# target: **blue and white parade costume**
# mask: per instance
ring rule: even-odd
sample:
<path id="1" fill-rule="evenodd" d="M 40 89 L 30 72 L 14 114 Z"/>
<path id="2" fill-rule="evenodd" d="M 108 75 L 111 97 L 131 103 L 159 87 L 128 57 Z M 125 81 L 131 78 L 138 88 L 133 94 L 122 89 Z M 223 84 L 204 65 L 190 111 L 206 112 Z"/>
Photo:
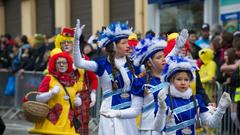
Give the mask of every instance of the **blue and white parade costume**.
<path id="1" fill-rule="evenodd" d="M 140 78 L 135 80 L 137 81 L 134 80 L 132 87 L 132 94 L 136 96 L 141 97 L 143 101 L 143 103 L 141 106 L 140 123 L 139 128 L 138 128 L 141 135 L 160 135 L 162 134 L 155 131 L 154 130 L 153 120 L 154 120 L 157 109 L 158 108 L 156 103 L 157 101 L 157 97 L 158 93 L 160 90 L 168 85 L 167 83 L 161 83 L 160 78 L 156 77 L 151 77 L 151 78 L 148 85 L 150 86 L 147 92 L 146 93 L 145 88 L 143 84 L 146 84 L 146 78 L 144 77 Z"/>
<path id="2" fill-rule="evenodd" d="M 103 93 L 103 97 L 101 105 L 100 112 L 103 112 L 107 110 L 120 110 L 128 108 L 131 106 L 131 100 L 132 94 L 131 96 L 130 88 L 134 75 L 130 70 L 127 63 L 126 56 L 119 58 L 115 58 L 115 66 L 119 70 L 113 79 L 112 70 L 112 66 L 110 62 L 109 57 L 105 58 L 95 61 L 87 61 L 82 58 L 80 52 L 78 39 L 76 39 L 74 50 L 74 63 L 76 67 L 80 67 L 87 70 L 93 71 L 99 76 L 100 84 Z M 112 118 L 104 117 L 102 114 L 100 117 L 99 130 L 98 135 L 137 135 L 138 133 L 136 126 L 136 118 L 123 119 L 116 117 L 118 118 Z M 111 44 L 116 41 L 126 38 L 131 34 L 131 28 L 130 30 L 126 24 L 115 23 L 117 24 L 112 24 L 107 27 L 100 35 L 99 42 L 100 47 L 104 47 Z M 76 33 L 75 38 L 79 38 L 81 34 L 82 29 L 80 27 L 80 23 L 78 20 L 76 28 Z M 117 90 L 113 90 L 112 85 L 113 81 L 117 82 L 118 88 Z M 120 97 L 123 92 L 129 93 L 129 97 Z"/>
<path id="3" fill-rule="evenodd" d="M 138 78 L 133 81 L 132 88 L 132 94 L 136 96 L 141 98 L 142 102 L 141 106 L 140 104 L 141 109 L 140 120 L 138 128 L 141 135 L 159 135 L 161 134 L 153 130 L 153 125 L 152 120 L 153 122 L 156 113 L 157 97 L 158 92 L 168 84 L 162 84 L 160 80 L 160 76 L 156 77 L 156 76 L 151 75 L 150 71 L 148 74 L 149 82 L 146 75 L 140 78 Z M 138 66 L 143 64 L 147 61 L 151 61 L 152 65 L 155 66 L 153 62 L 152 61 L 152 55 L 153 57 L 155 53 L 162 51 L 163 53 L 163 50 L 166 46 L 166 41 L 163 40 L 156 37 L 146 37 L 145 39 L 141 40 L 134 50 L 133 53 L 132 59 L 134 60 L 134 65 Z M 161 69 L 157 69 L 155 70 L 159 70 Z M 121 114 L 122 116 L 122 111 Z"/>
<path id="4" fill-rule="evenodd" d="M 154 127 L 156 131 L 161 132 L 165 132 L 166 135 L 180 135 L 184 134 L 195 135 L 195 131 L 197 124 L 197 120 L 201 120 L 201 124 L 207 125 L 211 127 L 216 127 L 220 123 L 224 113 L 225 113 L 226 108 L 230 105 L 231 101 L 230 97 L 228 93 L 224 93 L 221 98 L 218 106 L 216 111 L 212 115 L 208 110 L 205 105 L 201 97 L 202 96 L 197 95 L 193 96 L 191 88 L 186 89 L 184 92 L 177 89 L 173 83 L 174 76 L 178 73 L 185 72 L 189 74 L 191 82 L 194 78 L 194 73 L 193 73 L 196 68 L 196 64 L 189 59 L 181 57 L 170 57 L 168 60 L 166 65 L 163 71 L 162 81 L 169 82 L 170 86 L 160 91 L 158 95 L 158 100 L 159 108 L 154 121 Z"/>
<path id="5" fill-rule="evenodd" d="M 159 130 L 161 126 L 159 125 L 157 130 L 160 132 L 163 131 L 167 134 L 175 135 L 173 134 L 181 135 L 182 133 L 182 129 L 189 127 L 193 133 L 190 134 L 194 135 L 195 133 L 195 127 L 194 125 L 196 121 L 196 109 L 194 105 L 194 102 L 191 96 L 192 96 L 192 91 L 190 88 L 182 95 L 179 94 L 179 93 L 173 85 L 170 86 L 171 95 L 167 95 L 167 97 L 165 101 L 168 108 L 166 112 L 162 113 L 159 113 L 163 110 L 158 111 L 157 116 L 156 114 L 156 119 L 159 119 L 159 121 L 164 121 L 163 119 L 167 120 L 164 128 L 165 129 Z M 203 114 L 206 116 L 208 110 L 205 106 L 203 101 L 202 100 L 201 96 L 197 95 L 193 99 L 196 100 L 196 104 L 199 111 L 201 115 L 200 116 Z M 161 123 L 155 120 L 155 126 Z M 162 90 L 168 92 L 168 87 Z M 174 107 L 173 111 L 170 109 L 172 104 L 173 109 Z M 204 121 L 201 117 L 202 123 Z M 205 119 L 206 122 L 206 118 L 205 117 Z M 159 117 L 164 117 L 162 118 Z"/>
<path id="6" fill-rule="evenodd" d="M 137 117 L 138 114 L 140 114 L 140 122 L 138 126 L 138 128 L 140 135 L 161 135 L 161 133 L 154 131 L 154 128 L 153 121 L 158 108 L 157 105 L 157 96 L 159 91 L 165 87 L 168 86 L 168 83 L 161 83 L 160 78 L 160 76 L 156 76 L 152 75 L 149 71 L 149 81 L 146 80 L 148 80 L 146 76 L 146 75 L 140 78 L 138 78 L 134 79 L 132 85 L 131 90 L 133 97 L 132 103 L 130 108 L 122 110 L 106 112 L 104 112 L 104 115 L 111 117 L 128 118 L 132 118 Z M 153 66 L 155 66 L 153 62 L 152 61 L 152 57 L 158 52 L 162 51 L 163 54 L 163 50 L 166 46 L 166 41 L 159 38 L 155 37 L 148 36 L 140 41 L 133 51 L 132 58 L 135 66 L 139 67 L 140 66 L 148 61 L 150 61 Z M 174 55 L 181 51 L 181 48 L 185 42 L 188 36 L 187 37 L 188 33 L 184 28 L 180 37 L 181 41 L 178 40 L 178 45 L 175 46 L 175 47 L 170 54 L 170 55 Z M 160 70 L 162 70 L 156 67 L 153 68 L 157 70 L 161 72 Z M 148 89 L 145 88 L 147 87 Z"/>

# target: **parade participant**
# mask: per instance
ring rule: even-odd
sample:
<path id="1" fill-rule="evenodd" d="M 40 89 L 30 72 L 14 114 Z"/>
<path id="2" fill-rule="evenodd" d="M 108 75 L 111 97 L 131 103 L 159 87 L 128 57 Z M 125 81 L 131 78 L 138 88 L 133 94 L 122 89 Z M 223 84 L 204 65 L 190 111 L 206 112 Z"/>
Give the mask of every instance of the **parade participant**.
<path id="1" fill-rule="evenodd" d="M 80 95 L 82 102 L 82 104 L 79 109 L 80 113 L 80 118 L 81 116 L 80 123 L 80 127 L 79 132 L 80 130 L 81 135 L 88 135 L 89 133 L 89 129 L 88 125 L 90 120 L 89 114 L 90 110 L 90 107 L 92 107 L 95 105 L 96 101 L 96 91 L 98 87 L 98 80 L 96 74 L 90 71 L 84 71 L 84 79 L 85 84 L 84 91 L 83 89 L 80 93 Z M 58 48 L 63 49 L 61 50 L 71 55 L 72 57 L 73 53 L 74 33 L 74 29 L 70 28 L 63 28 L 62 32 L 56 36 L 55 43 L 55 47 Z M 75 69 L 75 65 L 74 68 L 74 70 L 79 71 L 83 71 L 82 69 Z M 89 56 L 88 58 L 85 54 L 84 57 L 87 60 L 89 60 Z"/>
<path id="2" fill-rule="evenodd" d="M 129 58 L 130 52 L 129 53 L 130 48 L 128 44 L 128 36 L 132 33 L 132 29 L 129 28 L 127 23 L 123 23 L 117 22 L 111 24 L 102 31 L 99 36 L 98 41 L 99 47 L 101 48 L 105 47 L 106 52 L 108 54 L 106 58 L 103 58 L 96 61 L 87 61 L 82 58 L 79 49 L 79 44 L 78 40 L 81 35 L 84 25 L 80 27 L 80 20 L 77 20 L 75 36 L 74 57 L 74 64 L 78 67 L 93 71 L 98 75 L 100 80 L 103 96 L 101 105 L 100 112 L 111 109 L 118 110 L 129 108 L 132 100 L 131 95 L 130 88 L 133 78 L 135 78 L 134 68 Z M 128 118 L 124 119 L 118 118 L 108 118 L 100 114 L 99 131 L 98 135 L 137 135 L 138 133 L 136 125 L 136 118 Z"/>
<path id="3" fill-rule="evenodd" d="M 144 64 L 146 73 L 143 77 L 134 79 L 131 90 L 133 95 L 134 99 L 130 108 L 123 110 L 107 110 L 101 113 L 107 117 L 131 118 L 136 117 L 141 111 L 140 118 L 138 127 L 140 135 L 158 135 L 161 134 L 153 130 L 153 125 L 152 121 L 154 121 L 155 114 L 157 111 L 155 106 L 157 102 L 157 95 L 159 91 L 163 88 L 167 86 L 167 83 L 161 83 L 160 78 L 161 73 L 163 68 L 165 64 L 165 59 L 163 51 L 166 46 L 166 41 L 161 39 L 158 37 L 152 37 L 149 34 L 147 37 L 141 40 L 135 48 L 133 54 L 132 58 L 134 61 L 134 65 L 137 66 Z M 188 36 L 187 30 L 182 30 L 181 35 L 185 40 L 179 40 L 176 46 L 179 51 L 184 44 Z"/>
<path id="4" fill-rule="evenodd" d="M 211 105 L 215 106 L 215 103 L 210 103 L 210 102 L 209 98 L 204 89 L 202 85 L 202 83 L 200 79 L 200 76 L 197 69 L 195 72 L 195 75 L 196 77 L 194 81 L 192 81 L 191 85 L 190 85 L 193 91 L 193 94 L 196 94 L 194 93 L 201 95 L 206 106 L 207 105 Z M 173 33 L 169 35 L 168 36 L 168 41 L 167 46 L 164 50 L 164 52 L 165 56 L 169 55 L 169 54 L 174 47 L 176 43 L 176 40 L 178 36 L 178 33 Z M 178 56 L 179 55 L 184 57 L 188 57 L 192 58 L 190 53 L 188 52 L 190 52 L 190 48 L 189 48 L 188 44 L 185 44 L 182 50 L 181 52 L 180 50 L 180 53 L 174 55 L 174 56 Z M 198 64 L 198 61 L 195 62 Z"/>
<path id="5" fill-rule="evenodd" d="M 154 126 L 150 123 L 154 120 L 154 108 L 155 104 L 154 101 L 154 97 L 158 92 L 159 90 L 165 86 L 165 85 L 161 84 L 160 77 L 161 71 L 164 65 L 165 65 L 165 61 L 164 57 L 163 50 L 166 45 L 166 41 L 157 39 L 158 38 L 147 37 L 140 41 L 138 45 L 136 46 L 135 50 L 139 51 L 137 52 L 134 51 L 134 56 L 133 57 L 134 61 L 134 65 L 135 65 L 139 66 L 143 64 L 145 65 L 146 75 L 140 78 L 138 78 L 134 79 L 132 85 L 131 89 L 133 96 L 133 98 L 132 103 L 130 108 L 122 110 L 106 110 L 101 112 L 101 114 L 107 117 L 130 118 L 135 118 L 141 112 L 140 118 L 140 122 L 138 126 L 139 132 L 142 135 L 150 135 L 154 134 L 153 127 Z M 152 89 L 151 89 L 146 86 L 152 86 Z"/>
<path id="6" fill-rule="evenodd" d="M 80 72 L 77 76 L 74 73 L 73 66 L 73 62 L 71 57 L 68 53 L 56 51 L 54 55 L 53 52 L 48 65 L 48 70 L 49 74 L 45 76 L 40 85 L 38 90 L 39 94 L 36 97 L 36 101 L 48 104 L 50 110 L 47 116 L 43 121 L 35 123 L 35 127 L 28 132 L 34 134 L 43 134 L 48 135 L 52 134 L 65 135 L 78 135 L 77 130 L 78 127 L 74 121 L 78 118 L 79 113 L 76 113 L 75 109 L 82 104 L 81 99 L 79 96 L 79 92 L 83 89 L 83 83 L 84 74 L 79 74 L 84 72 Z"/>
<path id="7" fill-rule="evenodd" d="M 188 135 L 194 135 L 196 128 L 200 126 L 201 124 L 210 126 L 211 127 L 216 127 L 220 123 L 224 113 L 231 103 L 231 99 L 229 94 L 224 92 L 220 100 L 217 109 L 212 115 L 205 106 L 201 96 L 192 94 L 192 89 L 188 86 L 190 86 L 190 81 L 194 80 L 195 75 L 193 71 L 197 69 L 196 62 L 191 59 L 186 58 L 182 57 L 176 57 L 174 56 L 169 58 L 166 62 L 167 63 L 163 70 L 162 81 L 170 83 L 170 86 L 161 90 L 158 94 L 158 104 L 159 106 L 157 114 L 154 121 L 154 127 L 156 131 L 160 132 L 164 131 L 168 135 L 183 135 L 181 134 Z"/>

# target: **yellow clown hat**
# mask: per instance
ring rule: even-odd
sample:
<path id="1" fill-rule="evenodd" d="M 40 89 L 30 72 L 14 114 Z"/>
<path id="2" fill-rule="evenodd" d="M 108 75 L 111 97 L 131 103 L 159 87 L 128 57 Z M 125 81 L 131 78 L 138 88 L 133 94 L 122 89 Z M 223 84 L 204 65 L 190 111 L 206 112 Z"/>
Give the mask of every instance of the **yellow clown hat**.
<path id="1" fill-rule="evenodd" d="M 128 38 L 128 40 L 137 40 L 137 35 L 134 33 L 132 33 Z"/>
<path id="2" fill-rule="evenodd" d="M 169 41 L 173 39 L 175 39 L 180 35 L 177 33 L 172 33 L 167 36 L 168 40 Z"/>
<path id="3" fill-rule="evenodd" d="M 72 28 L 63 28 L 60 34 L 57 35 L 55 39 L 55 47 L 57 48 L 61 48 L 60 42 L 61 43 L 63 41 L 72 41 L 73 43 L 74 39 L 74 29 Z"/>

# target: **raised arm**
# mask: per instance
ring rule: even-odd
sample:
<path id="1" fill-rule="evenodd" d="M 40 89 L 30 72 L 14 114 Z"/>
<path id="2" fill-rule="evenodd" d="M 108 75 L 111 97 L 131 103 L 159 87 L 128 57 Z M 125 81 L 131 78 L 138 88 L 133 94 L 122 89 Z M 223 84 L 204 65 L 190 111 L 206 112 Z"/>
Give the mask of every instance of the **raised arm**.
<path id="1" fill-rule="evenodd" d="M 167 106 L 165 100 L 167 98 L 166 91 L 162 90 L 158 93 L 158 111 L 154 120 L 154 130 L 159 131 L 157 132 L 162 132 L 162 131 L 164 128 L 166 124 L 166 114 Z"/>
<path id="2" fill-rule="evenodd" d="M 235 64 L 227 65 L 228 64 L 223 64 L 220 69 L 222 72 L 232 72 L 236 70 L 240 64 L 240 60 L 238 60 Z"/>
<path id="3" fill-rule="evenodd" d="M 94 71 L 94 72 L 96 71 L 98 66 L 96 62 L 95 61 L 87 60 L 84 59 L 80 51 L 79 45 L 80 45 L 79 39 L 82 34 L 82 30 L 84 29 L 85 25 L 82 25 L 80 28 L 80 21 L 81 20 L 77 19 L 76 30 L 75 29 L 74 42 L 74 65 L 78 68 L 82 68 L 90 71 Z"/>
<path id="4" fill-rule="evenodd" d="M 166 57 L 172 56 L 176 56 L 179 55 L 179 54 L 184 46 L 188 38 L 188 30 L 187 29 L 183 29 L 180 34 L 177 38 L 176 40 L 176 44 L 172 50 L 171 51 Z"/>
<path id="5" fill-rule="evenodd" d="M 210 114 L 209 112 L 200 113 L 200 117 L 202 121 L 202 123 L 211 127 L 216 128 L 219 124 L 221 121 L 224 114 L 226 110 L 230 105 L 231 103 L 231 99 L 229 94 L 225 92 L 224 92 L 219 102 L 219 104 L 216 111 L 215 110 L 214 114 Z"/>

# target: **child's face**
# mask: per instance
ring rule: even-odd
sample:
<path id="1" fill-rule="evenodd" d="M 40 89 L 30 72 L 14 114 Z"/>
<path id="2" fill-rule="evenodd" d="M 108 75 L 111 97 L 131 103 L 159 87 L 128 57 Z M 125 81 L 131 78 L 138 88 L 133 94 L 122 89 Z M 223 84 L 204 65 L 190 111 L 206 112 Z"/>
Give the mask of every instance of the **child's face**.
<path id="1" fill-rule="evenodd" d="M 116 45 L 116 55 L 122 57 L 122 56 L 126 56 L 130 55 L 131 51 L 131 49 L 129 45 L 128 44 L 128 39 L 121 39 Z"/>
<path id="2" fill-rule="evenodd" d="M 163 51 L 158 51 L 160 52 L 155 53 L 152 58 L 152 61 L 155 66 L 155 67 L 154 69 L 154 67 L 150 62 L 150 67 L 152 67 L 151 70 L 157 70 L 155 69 L 156 67 L 158 71 L 159 69 L 161 72 L 163 68 L 166 63 Z"/>
<path id="3" fill-rule="evenodd" d="M 184 72 L 180 72 L 176 74 L 173 78 L 171 82 L 175 87 L 175 88 L 181 92 L 185 92 L 189 87 L 190 83 L 190 78 L 188 74 L 189 73 Z"/>

